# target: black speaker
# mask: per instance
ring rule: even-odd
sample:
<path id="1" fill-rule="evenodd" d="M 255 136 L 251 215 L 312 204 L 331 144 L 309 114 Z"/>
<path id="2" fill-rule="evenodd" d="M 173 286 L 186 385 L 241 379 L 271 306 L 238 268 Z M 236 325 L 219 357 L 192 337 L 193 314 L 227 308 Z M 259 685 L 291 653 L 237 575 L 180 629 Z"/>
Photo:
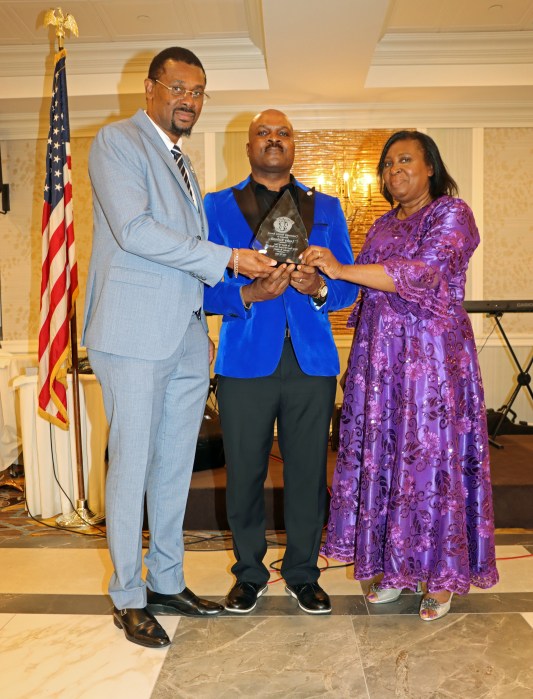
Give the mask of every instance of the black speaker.
<path id="1" fill-rule="evenodd" d="M 211 380 L 210 385 L 209 393 L 198 437 L 194 463 L 193 467 L 193 471 L 199 471 L 223 467 L 225 464 L 225 459 L 223 445 L 222 430 L 219 415 L 216 406 L 216 378 Z M 211 401 L 213 405 L 208 404 Z"/>
<path id="2" fill-rule="evenodd" d="M 9 185 L 3 182 L 2 162 L 1 155 L 1 150 L 0 152 L 0 188 L 1 208 L 0 213 L 7 214 L 10 210 L 9 189 Z"/>
<path id="3" fill-rule="evenodd" d="M 10 206 L 9 185 L 7 184 L 1 184 L 1 209 L 2 209 L 1 213 L 5 214 L 10 211 Z"/>

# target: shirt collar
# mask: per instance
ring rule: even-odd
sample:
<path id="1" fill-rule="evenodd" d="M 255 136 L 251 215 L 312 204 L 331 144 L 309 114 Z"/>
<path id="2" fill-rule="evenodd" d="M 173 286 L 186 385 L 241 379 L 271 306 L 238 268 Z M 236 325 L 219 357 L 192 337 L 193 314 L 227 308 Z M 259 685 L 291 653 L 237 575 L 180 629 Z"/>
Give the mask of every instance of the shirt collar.
<path id="1" fill-rule="evenodd" d="M 265 191 L 275 193 L 277 194 L 277 192 L 270 190 L 263 184 L 258 182 L 254 179 L 252 175 L 250 175 L 250 184 L 255 194 L 258 191 Z M 293 189 L 295 186 L 295 182 L 296 182 L 294 177 L 291 172 L 290 177 L 290 182 L 280 188 L 279 193 L 280 194 L 288 188 Z"/>
<path id="2" fill-rule="evenodd" d="M 157 125 L 145 111 L 146 116 L 147 116 L 162 139 L 165 145 L 170 152 L 175 144 L 181 149 L 182 141 L 182 137 L 179 138 L 176 144 L 171 140 L 169 136 Z"/>

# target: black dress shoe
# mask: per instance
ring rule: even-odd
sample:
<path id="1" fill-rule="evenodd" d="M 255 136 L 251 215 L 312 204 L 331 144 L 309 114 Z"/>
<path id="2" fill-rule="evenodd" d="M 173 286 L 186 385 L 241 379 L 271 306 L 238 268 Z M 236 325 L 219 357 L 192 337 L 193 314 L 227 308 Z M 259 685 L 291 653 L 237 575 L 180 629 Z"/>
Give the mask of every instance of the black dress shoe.
<path id="1" fill-rule="evenodd" d="M 325 614 L 331 612 L 331 603 L 328 595 L 320 586 L 316 581 L 307 583 L 292 585 L 287 584 L 285 589 L 288 594 L 297 599 L 299 607 L 304 611 L 311 614 Z"/>
<path id="2" fill-rule="evenodd" d="M 159 623 L 149 611 L 145 608 L 128 608 L 121 610 L 113 607 L 113 620 L 116 627 L 124 630 L 125 635 L 128 640 L 139 645 L 152 648 L 159 648 L 168 646 L 171 642 L 165 631 Z"/>
<path id="3" fill-rule="evenodd" d="M 247 613 L 253 610 L 256 606 L 258 598 L 264 594 L 267 590 L 267 584 L 259 584 L 248 582 L 237 582 L 232 588 L 228 594 L 225 601 L 225 610 L 238 613 Z"/>
<path id="4" fill-rule="evenodd" d="M 198 617 L 214 616 L 222 612 L 225 608 L 221 605 L 198 597 L 186 587 L 181 593 L 170 595 L 155 592 L 147 588 L 147 607 L 152 612 L 164 615 L 174 615 L 179 614 L 187 616 Z"/>

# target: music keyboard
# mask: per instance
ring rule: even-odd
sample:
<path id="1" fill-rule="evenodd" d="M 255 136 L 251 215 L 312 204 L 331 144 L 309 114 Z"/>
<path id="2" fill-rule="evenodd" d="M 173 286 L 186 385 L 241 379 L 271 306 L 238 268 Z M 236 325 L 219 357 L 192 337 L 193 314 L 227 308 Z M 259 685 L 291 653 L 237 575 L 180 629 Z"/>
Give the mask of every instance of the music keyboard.
<path id="1" fill-rule="evenodd" d="M 464 301 L 463 306 L 468 313 L 485 313 L 489 314 L 504 313 L 533 312 L 533 300 L 476 300 L 474 301 Z"/>

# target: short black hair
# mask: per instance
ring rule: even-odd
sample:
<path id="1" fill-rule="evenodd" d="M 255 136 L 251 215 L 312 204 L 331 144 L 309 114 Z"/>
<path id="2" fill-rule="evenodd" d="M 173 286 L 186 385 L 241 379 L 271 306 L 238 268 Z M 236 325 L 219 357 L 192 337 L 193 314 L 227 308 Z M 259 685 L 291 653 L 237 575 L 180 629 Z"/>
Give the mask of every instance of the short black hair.
<path id="1" fill-rule="evenodd" d="M 439 150 L 434 140 L 426 134 L 416 131 L 402 130 L 392 134 L 384 145 L 377 168 L 377 175 L 379 180 L 381 193 L 392 206 L 394 202 L 394 198 L 388 190 L 383 180 L 383 174 L 385 159 L 390 147 L 396 142 L 402 140 L 414 140 L 418 142 L 424 153 L 424 159 L 427 165 L 432 166 L 433 172 L 429 179 L 430 183 L 430 195 L 434 199 L 446 194 L 455 197 L 458 193 L 458 187 L 455 181 L 448 172 L 440 154 Z"/>
<path id="2" fill-rule="evenodd" d="M 183 47 L 169 47 L 158 54 L 153 58 L 150 64 L 148 72 L 148 78 L 152 80 L 158 79 L 163 72 L 165 64 L 167 60 L 181 61 L 187 64 L 199 67 L 202 71 L 206 80 L 206 74 L 203 65 L 197 56 L 191 51 Z"/>

